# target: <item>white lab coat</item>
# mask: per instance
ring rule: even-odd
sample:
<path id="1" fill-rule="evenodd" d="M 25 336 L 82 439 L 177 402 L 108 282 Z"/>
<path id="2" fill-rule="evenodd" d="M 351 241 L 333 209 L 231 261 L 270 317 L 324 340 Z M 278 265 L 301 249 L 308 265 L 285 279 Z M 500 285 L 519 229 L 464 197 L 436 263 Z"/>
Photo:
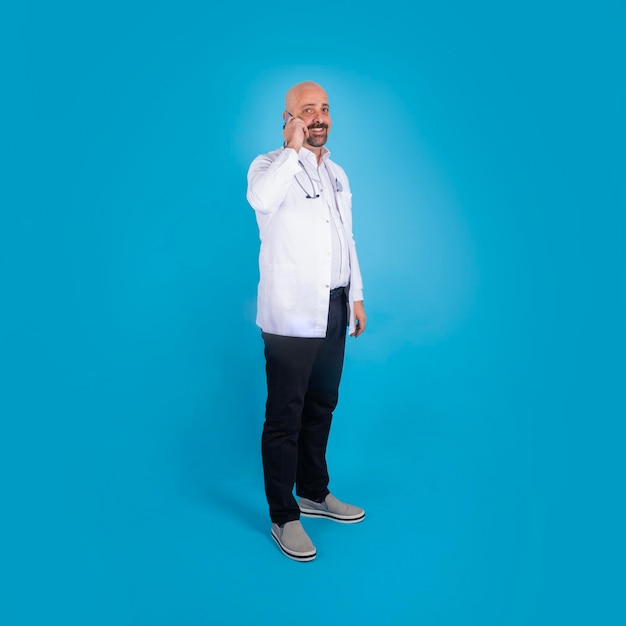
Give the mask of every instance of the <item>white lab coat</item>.
<path id="1" fill-rule="evenodd" d="M 267 154 L 258 156 L 249 167 L 247 198 L 256 213 L 261 242 L 259 261 L 260 275 L 258 294 L 256 323 L 265 332 L 278 335 L 300 337 L 324 337 L 326 333 L 331 275 L 331 225 L 328 205 L 324 197 L 308 199 L 298 180 L 306 190 L 311 189 L 311 183 L 298 161 L 315 160 L 315 155 L 304 147 L 297 153 L 292 149 L 281 148 Z M 328 158 L 330 152 L 323 156 L 336 189 L 324 191 L 334 193 L 349 244 L 350 286 L 348 301 L 349 333 L 355 332 L 354 302 L 363 299 L 363 285 L 352 230 L 351 194 L 348 179 L 343 169 Z"/>

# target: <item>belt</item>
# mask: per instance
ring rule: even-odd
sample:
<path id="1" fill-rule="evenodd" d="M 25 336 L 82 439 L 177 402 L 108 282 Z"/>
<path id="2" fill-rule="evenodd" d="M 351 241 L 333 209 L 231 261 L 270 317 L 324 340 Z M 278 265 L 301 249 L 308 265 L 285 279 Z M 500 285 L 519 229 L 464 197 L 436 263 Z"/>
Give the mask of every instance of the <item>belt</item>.
<path id="1" fill-rule="evenodd" d="M 338 298 L 342 296 L 345 292 L 347 288 L 347 287 L 344 286 L 336 288 L 330 290 L 330 300 L 333 300 Z"/>

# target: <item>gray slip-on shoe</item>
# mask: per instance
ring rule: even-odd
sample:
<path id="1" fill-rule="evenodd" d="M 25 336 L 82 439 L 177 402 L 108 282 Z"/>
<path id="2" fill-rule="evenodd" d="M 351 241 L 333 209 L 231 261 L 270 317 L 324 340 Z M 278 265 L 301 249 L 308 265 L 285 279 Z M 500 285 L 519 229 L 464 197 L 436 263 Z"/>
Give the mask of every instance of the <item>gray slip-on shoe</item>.
<path id="1" fill-rule="evenodd" d="M 342 502 L 329 493 L 321 504 L 302 497 L 299 498 L 299 507 L 302 515 L 308 517 L 321 517 L 344 523 L 356 523 L 362 521 L 365 516 L 365 512 L 362 508 Z"/>
<path id="2" fill-rule="evenodd" d="M 295 520 L 286 523 L 281 527 L 273 522 L 271 532 L 272 536 L 283 553 L 288 557 L 297 561 L 312 561 L 316 556 L 316 550 L 309 537 L 304 530 L 299 520 Z"/>

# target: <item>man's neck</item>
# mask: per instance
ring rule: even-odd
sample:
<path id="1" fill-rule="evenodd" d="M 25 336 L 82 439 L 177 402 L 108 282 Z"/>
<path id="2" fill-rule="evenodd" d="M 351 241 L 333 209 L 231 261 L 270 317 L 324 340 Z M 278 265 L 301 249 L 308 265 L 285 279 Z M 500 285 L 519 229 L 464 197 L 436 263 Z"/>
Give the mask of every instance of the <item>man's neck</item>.
<path id="1" fill-rule="evenodd" d="M 323 146 L 319 147 L 315 147 L 307 145 L 303 145 L 303 149 L 304 148 L 310 151 L 315 155 L 317 161 L 318 167 L 321 163 L 324 155 L 327 149 Z"/>

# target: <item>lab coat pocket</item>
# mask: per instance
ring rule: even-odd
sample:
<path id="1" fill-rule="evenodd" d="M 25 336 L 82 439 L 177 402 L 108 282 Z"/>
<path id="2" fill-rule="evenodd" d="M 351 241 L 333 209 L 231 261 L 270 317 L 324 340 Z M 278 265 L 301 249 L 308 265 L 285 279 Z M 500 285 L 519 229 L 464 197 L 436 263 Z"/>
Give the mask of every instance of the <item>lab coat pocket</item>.
<path id="1" fill-rule="evenodd" d="M 349 232 L 351 232 L 352 224 L 351 205 L 352 207 L 352 193 L 348 191 L 342 191 L 337 193 L 338 203 L 339 208 L 343 222 L 348 225 Z"/>
<path id="2" fill-rule="evenodd" d="M 295 264 L 275 264 L 270 267 L 269 277 L 265 285 L 265 289 L 267 298 L 266 301 L 271 308 L 286 309 L 292 309 L 296 305 L 297 299 L 297 272 Z"/>

